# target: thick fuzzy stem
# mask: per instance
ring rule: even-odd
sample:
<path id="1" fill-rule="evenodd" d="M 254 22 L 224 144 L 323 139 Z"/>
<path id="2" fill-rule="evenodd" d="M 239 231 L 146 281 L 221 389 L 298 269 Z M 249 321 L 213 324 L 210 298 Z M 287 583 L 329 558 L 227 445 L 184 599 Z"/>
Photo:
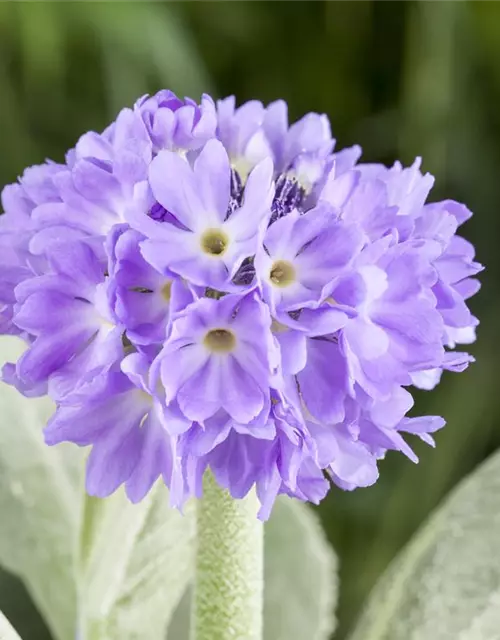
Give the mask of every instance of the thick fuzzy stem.
<path id="1" fill-rule="evenodd" d="M 204 478 L 203 496 L 197 506 L 197 549 L 193 606 L 191 620 L 191 640 L 262 640 L 263 634 L 263 524 L 257 519 L 258 501 L 253 491 L 244 499 L 236 500 L 218 486 L 211 472 L 207 471 Z"/>

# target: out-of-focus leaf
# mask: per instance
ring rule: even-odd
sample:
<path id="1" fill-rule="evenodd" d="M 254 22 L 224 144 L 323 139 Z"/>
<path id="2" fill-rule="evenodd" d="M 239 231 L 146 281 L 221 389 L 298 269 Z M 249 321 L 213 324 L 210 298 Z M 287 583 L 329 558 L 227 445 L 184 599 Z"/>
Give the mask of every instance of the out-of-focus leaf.
<path id="1" fill-rule="evenodd" d="M 337 562 L 314 513 L 306 506 L 296 501 L 284 498 L 277 501 L 270 519 L 265 528 L 265 571 L 264 640 L 327 640 L 335 627 L 334 611 L 337 599 Z M 168 640 L 189 640 L 189 600 L 186 595 L 182 600 L 169 627 Z"/>
<path id="2" fill-rule="evenodd" d="M 137 505 L 132 505 L 121 491 L 104 500 L 86 497 L 83 519 L 79 578 L 80 632 L 82 639 L 163 640 L 172 613 L 178 604 L 192 575 L 192 566 L 195 522 L 188 504 L 184 516 L 169 507 L 167 489 L 160 483 L 147 498 Z"/>
<path id="3" fill-rule="evenodd" d="M 0 612 L 0 640 L 21 640 L 21 638 L 10 624 L 6 617 Z"/>
<path id="4" fill-rule="evenodd" d="M 51 402 L 46 399 L 27 399 L 5 384 L 0 383 L 0 540 L 0 564 L 23 580 L 34 601 L 42 613 L 55 638 L 66 640 L 74 637 L 76 610 L 73 553 L 76 538 L 78 511 L 78 495 L 74 462 L 79 456 L 77 448 L 49 447 L 43 442 L 42 429 L 53 409 Z M 0 344 L 0 361 L 15 360 L 24 348 L 21 341 L 15 338 L 2 337 Z"/>
<path id="5" fill-rule="evenodd" d="M 131 64 L 141 65 L 146 73 L 156 72 L 160 83 L 173 89 L 180 94 L 185 94 L 197 97 L 202 91 L 210 91 L 211 84 L 208 72 L 191 33 L 185 26 L 176 8 L 163 3 L 138 3 L 122 3 L 117 14 L 117 6 L 113 3 L 93 4 L 83 3 L 72 6 L 68 12 L 68 17 L 87 25 L 107 47 L 114 47 L 124 60 L 129 60 Z"/>
<path id="6" fill-rule="evenodd" d="M 6 3 L 2 3 L 0 6 L 0 32 L 3 36 L 4 33 L 12 28 L 12 24 L 15 8 L 12 4 Z"/>
<path id="7" fill-rule="evenodd" d="M 141 65 L 137 65 L 136 61 L 130 59 L 122 54 L 116 47 L 105 42 L 102 42 L 102 56 L 104 76 L 105 93 L 108 112 L 112 116 L 118 113 L 124 106 L 133 104 L 139 97 L 148 93 L 148 79 Z"/>
<path id="8" fill-rule="evenodd" d="M 3 383 L 0 387 L 0 409 L 2 417 L 0 432 L 0 564 L 22 579 L 45 618 L 55 638 L 66 640 L 75 637 L 77 614 L 79 638 L 86 640 L 107 638 L 125 640 L 154 640 L 163 638 L 171 613 L 177 605 L 192 575 L 194 521 L 188 505 L 185 516 L 169 508 L 167 489 L 161 484 L 140 504 L 132 505 L 121 491 L 106 500 L 85 497 L 81 515 L 79 511 L 83 489 L 80 479 L 83 460 L 80 451 L 74 446 L 49 447 L 43 442 L 42 429 L 53 408 L 47 399 L 27 399 Z M 23 347 L 18 339 L 3 338 L 0 347 L 3 361 L 16 360 Z"/>
<path id="9" fill-rule="evenodd" d="M 460 58 L 463 31 L 468 19 L 468 3 L 457 2 L 429 3 L 423 2 L 412 5 L 408 15 L 407 28 L 405 72 L 403 76 L 403 122 L 400 128 L 402 152 L 415 149 L 424 156 L 427 168 L 439 175 L 442 182 L 445 178 L 458 125 L 457 113 L 461 106 L 461 98 L 465 90 L 464 86 L 465 61 Z"/>
<path id="10" fill-rule="evenodd" d="M 9 126 L 1 126 L 0 135 L 2 153 L 0 153 L 0 174 L 9 176 L 13 180 L 16 171 L 21 172 L 23 160 L 34 155 L 33 143 L 25 127 L 24 110 L 9 80 L 3 49 L 0 41 L 0 123 L 9 123 Z M 4 186 L 0 184 L 0 190 Z"/>
<path id="11" fill-rule="evenodd" d="M 22 48 L 24 73 L 24 80 L 31 93 L 36 87 L 47 82 L 56 83 L 61 82 L 65 67 L 64 44 L 64 31 L 62 27 L 58 5 L 54 3 L 35 4 L 30 7 L 21 3 L 17 3 L 16 10 L 19 28 L 19 43 Z"/>
<path id="12" fill-rule="evenodd" d="M 285 498 L 276 502 L 273 514 L 265 530 L 265 640 L 327 640 L 335 627 L 334 611 L 337 599 L 337 563 L 336 558 L 315 515 L 309 507 L 297 501 Z"/>
<path id="13" fill-rule="evenodd" d="M 51 636 L 39 613 L 34 606 L 24 586 L 20 580 L 2 569 L 0 569 L 0 609 L 25 640 L 51 640 Z"/>
<path id="14" fill-rule="evenodd" d="M 498 452 L 461 484 L 393 564 L 375 588 L 364 614 L 351 640 L 458 640 L 494 640 L 499 638 L 500 620 L 500 455 Z"/>
<path id="15" fill-rule="evenodd" d="M 167 636 L 167 640 L 188 640 L 189 638 L 191 603 L 191 587 L 184 594 L 176 610 L 175 611 L 169 626 Z"/>
<path id="16" fill-rule="evenodd" d="M 498 8 L 494 3 L 485 2 L 481 3 L 471 3 L 470 7 L 471 25 L 473 32 L 478 35 L 475 43 L 478 50 L 482 53 L 481 60 L 482 64 L 489 70 L 495 82 L 497 95 L 500 87 L 500 66 L 498 63 L 500 52 L 500 27 L 498 19 Z"/>

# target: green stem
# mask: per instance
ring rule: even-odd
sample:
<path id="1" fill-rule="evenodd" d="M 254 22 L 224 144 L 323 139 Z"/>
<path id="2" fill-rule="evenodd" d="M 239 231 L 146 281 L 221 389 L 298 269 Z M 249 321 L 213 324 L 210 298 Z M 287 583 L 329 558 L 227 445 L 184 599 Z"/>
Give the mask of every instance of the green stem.
<path id="1" fill-rule="evenodd" d="M 197 506 L 197 549 L 194 596 L 191 620 L 191 640 L 262 640 L 263 626 L 263 525 L 257 518 L 258 500 L 253 490 L 245 499 L 235 500 L 218 486 L 211 472 L 206 471 L 203 484 L 203 496 Z"/>

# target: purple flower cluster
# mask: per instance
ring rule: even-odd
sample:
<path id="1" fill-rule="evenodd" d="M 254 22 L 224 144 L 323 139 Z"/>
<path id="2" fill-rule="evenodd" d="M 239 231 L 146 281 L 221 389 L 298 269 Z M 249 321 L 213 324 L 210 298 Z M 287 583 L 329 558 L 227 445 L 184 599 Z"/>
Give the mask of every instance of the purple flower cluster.
<path id="1" fill-rule="evenodd" d="M 360 164 L 358 146 L 335 153 L 327 117 L 311 113 L 289 126 L 286 104 L 279 100 L 266 107 L 254 100 L 236 109 L 233 97 L 217 102 L 204 95 L 200 104 L 164 90 L 123 110 L 103 134 L 85 133 L 61 164 L 49 163 L 28 169 L 17 183 L 6 187 L 1 197 L 5 214 L 0 217 L 0 332 L 21 335 L 29 346 L 17 363 L 4 366 L 3 379 L 26 395 L 49 394 L 58 407 L 44 432 L 48 445 L 66 441 L 92 446 L 87 469 L 87 490 L 93 495 L 106 496 L 123 484 L 131 501 L 141 500 L 160 476 L 166 484 L 175 507 L 201 491 L 201 477 L 208 466 L 222 486 L 238 499 L 255 486 L 262 505 L 260 518 L 267 518 L 278 493 L 317 503 L 333 482 L 346 490 L 370 485 L 378 478 L 377 460 L 396 449 L 417 460 L 403 436 L 409 432 L 432 444 L 431 434 L 445 424 L 440 417 L 406 418 L 413 401 L 408 387 L 433 388 L 444 370 L 462 371 L 473 359 L 454 345 L 474 341 L 476 322 L 465 302 L 479 287 L 473 247 L 455 232 L 472 213 L 454 200 L 425 204 L 434 178 L 421 172 L 419 160 L 409 167 Z"/>

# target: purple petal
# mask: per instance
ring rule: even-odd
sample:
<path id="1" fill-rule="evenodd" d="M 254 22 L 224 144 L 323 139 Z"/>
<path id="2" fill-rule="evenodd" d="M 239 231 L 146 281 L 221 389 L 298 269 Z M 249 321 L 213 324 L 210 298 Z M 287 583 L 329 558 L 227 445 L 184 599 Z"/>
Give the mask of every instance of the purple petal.
<path id="1" fill-rule="evenodd" d="M 324 340 L 309 339 L 307 343 L 307 365 L 297 376 L 302 396 L 306 406 L 310 413 L 323 423 L 332 424 L 343 421 L 344 415 L 344 401 L 347 390 L 347 373 L 345 361 L 336 343 Z"/>

